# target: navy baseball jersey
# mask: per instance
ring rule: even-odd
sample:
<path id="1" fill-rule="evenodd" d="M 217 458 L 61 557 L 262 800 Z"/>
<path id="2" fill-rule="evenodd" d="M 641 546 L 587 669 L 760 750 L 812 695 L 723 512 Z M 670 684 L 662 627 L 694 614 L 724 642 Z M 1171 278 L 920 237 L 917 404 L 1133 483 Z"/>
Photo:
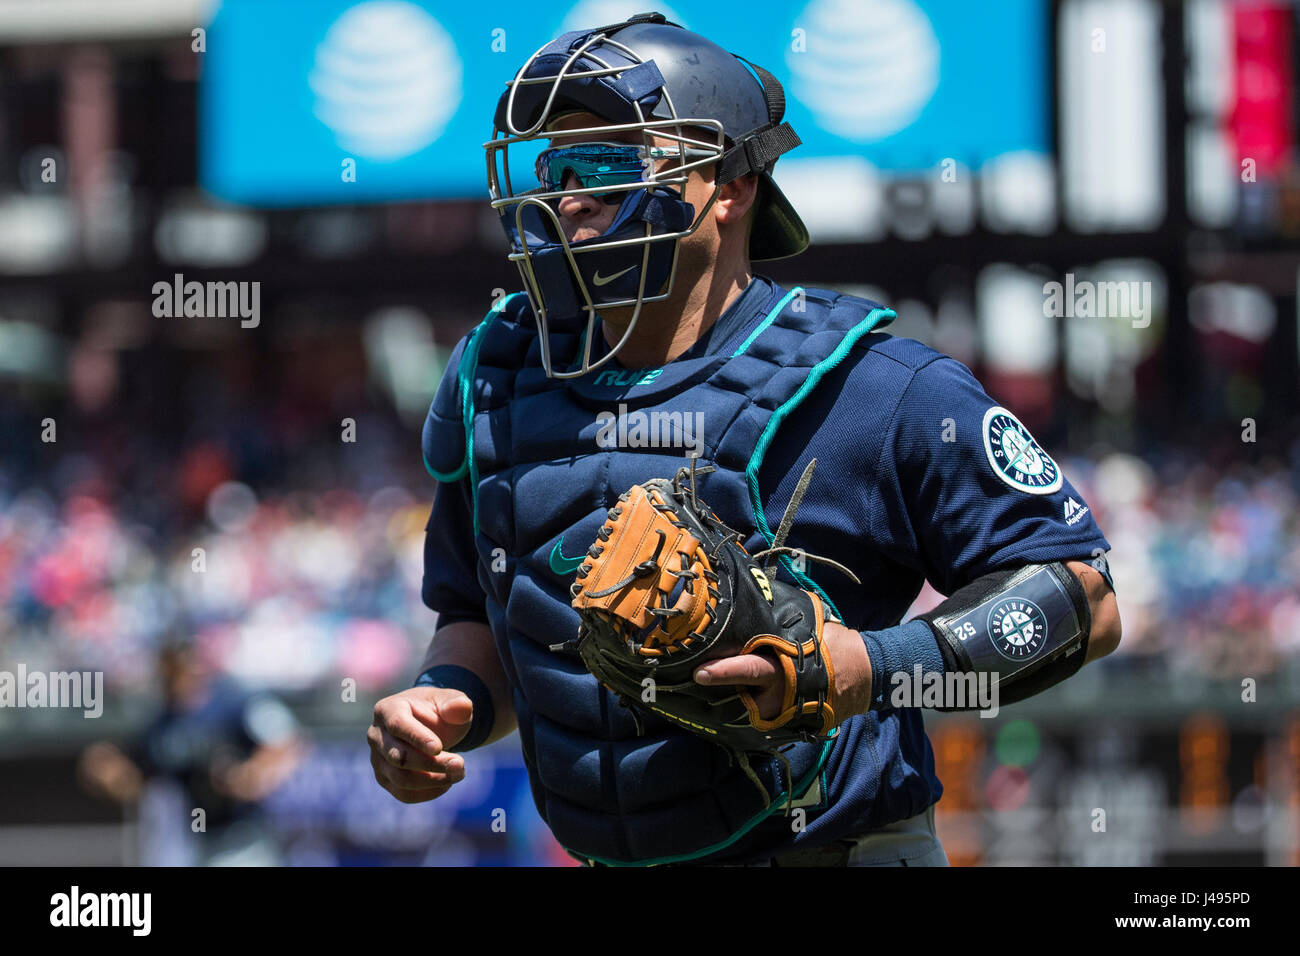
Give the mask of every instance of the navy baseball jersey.
<path id="1" fill-rule="evenodd" d="M 699 496 L 756 551 L 767 546 L 806 463 L 815 456 L 819 463 L 786 543 L 849 566 L 863 584 L 781 558 L 782 577 L 821 592 L 849 627 L 875 631 L 898 624 L 927 579 L 945 595 L 992 571 L 1054 560 L 1092 560 L 1110 548 L 1082 497 L 1012 411 L 988 396 L 966 366 L 918 342 L 880 332 L 895 314 L 867 300 L 819 289 L 788 289 L 758 275 L 692 349 L 661 368 L 628 369 L 614 361 L 577 379 L 553 380 L 541 373 L 532 314 L 522 294 L 499 303 L 481 326 L 457 346 L 422 435 L 426 466 L 440 481 L 427 531 L 423 596 L 440 625 L 472 619 L 490 626 L 512 688 L 523 751 L 539 811 L 563 845 L 580 858 L 616 864 L 741 860 L 828 842 L 917 815 L 942 795 L 920 709 L 885 709 L 849 718 L 828 743 L 800 745 L 791 751 L 792 779 L 770 767 L 770 796 L 807 808 L 803 829 L 792 828 L 775 800 L 765 806 L 718 747 L 658 720 L 641 730 L 576 659 L 547 649 L 577 632 L 568 590 L 577 563 L 616 496 L 649 477 L 670 477 L 692 452 L 718 469 L 699 479 Z M 583 336 L 578 325 L 553 332 L 552 355 L 576 354 Z M 598 330 L 593 355 L 609 351 Z"/>

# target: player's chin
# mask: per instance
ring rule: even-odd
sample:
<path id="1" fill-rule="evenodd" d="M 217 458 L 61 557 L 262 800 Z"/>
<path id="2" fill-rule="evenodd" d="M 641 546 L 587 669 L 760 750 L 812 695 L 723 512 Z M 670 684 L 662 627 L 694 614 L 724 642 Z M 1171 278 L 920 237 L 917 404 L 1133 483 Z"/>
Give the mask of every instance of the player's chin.
<path id="1" fill-rule="evenodd" d="M 604 228 L 598 228 L 590 226 L 582 226 L 574 230 L 566 230 L 566 238 L 570 244 L 596 238 L 604 234 Z"/>

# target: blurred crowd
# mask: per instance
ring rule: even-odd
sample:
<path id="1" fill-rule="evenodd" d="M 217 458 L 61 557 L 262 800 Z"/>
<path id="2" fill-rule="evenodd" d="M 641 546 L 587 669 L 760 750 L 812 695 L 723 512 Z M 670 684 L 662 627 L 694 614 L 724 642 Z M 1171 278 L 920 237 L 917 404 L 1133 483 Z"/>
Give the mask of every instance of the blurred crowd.
<path id="1" fill-rule="evenodd" d="M 1107 558 L 1114 576 L 1123 623 L 1123 641 L 1117 653 L 1101 663 L 1105 667 L 1159 672 L 1173 679 L 1189 673 L 1238 683 L 1243 676 L 1268 677 L 1300 664 L 1300 441 L 1295 441 L 1285 459 L 1264 457 L 1254 465 L 1217 460 L 1204 448 L 1155 448 L 1143 457 L 1114 453 L 1088 458 L 1065 458 L 1065 472 L 1084 494 L 1113 549 Z"/>
<path id="2" fill-rule="evenodd" d="M 248 686 L 302 692 L 332 684 L 337 701 L 342 678 L 353 678 L 360 695 L 404 683 L 426 646 L 436 620 L 420 599 L 422 542 L 435 484 L 420 465 L 418 438 L 395 419 L 377 412 L 358 415 L 356 443 L 313 433 L 303 422 L 262 437 L 281 452 L 273 459 L 244 452 L 263 425 L 251 415 L 232 415 L 230 434 L 180 438 L 171 451 L 141 443 L 98 450 L 85 434 L 61 433 L 46 466 L 0 455 L 0 661 L 23 661 L 29 670 L 102 669 L 106 687 L 125 693 L 152 692 L 156 686 L 154 651 L 169 642 L 192 641 L 207 666 Z M 24 422 L 27 434 L 38 434 L 39 423 Z"/>
<path id="3" fill-rule="evenodd" d="M 108 687 L 143 691 L 153 682 L 153 649 L 182 632 L 193 639 L 208 663 L 248 684 L 296 690 L 351 676 L 363 690 L 388 686 L 413 665 L 432 630 L 433 617 L 419 601 L 422 535 L 429 504 L 394 486 L 367 496 L 348 490 L 260 498 L 244 484 L 221 483 L 210 495 L 210 511 L 220 515 L 172 541 L 160 542 L 105 501 L 81 494 L 61 501 L 31 489 L 0 503 L 0 652 L 5 660 L 24 660 L 30 670 L 103 669 Z"/>

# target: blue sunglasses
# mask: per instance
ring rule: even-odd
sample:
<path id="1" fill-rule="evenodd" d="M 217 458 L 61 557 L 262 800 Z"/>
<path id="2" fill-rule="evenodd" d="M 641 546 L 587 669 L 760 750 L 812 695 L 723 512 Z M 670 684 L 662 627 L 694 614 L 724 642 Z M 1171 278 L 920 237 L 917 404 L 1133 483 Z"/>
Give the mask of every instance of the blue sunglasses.
<path id="1" fill-rule="evenodd" d="M 545 192 L 562 191 L 569 174 L 573 173 L 581 188 L 623 185 L 643 181 L 654 160 L 685 155 L 689 159 L 715 155 L 712 151 L 677 147 L 653 147 L 624 143 L 593 142 L 548 148 L 540 153 L 535 164 L 536 176 Z M 627 190 L 608 193 L 591 193 L 594 197 L 606 202 L 620 201 L 627 194 Z"/>

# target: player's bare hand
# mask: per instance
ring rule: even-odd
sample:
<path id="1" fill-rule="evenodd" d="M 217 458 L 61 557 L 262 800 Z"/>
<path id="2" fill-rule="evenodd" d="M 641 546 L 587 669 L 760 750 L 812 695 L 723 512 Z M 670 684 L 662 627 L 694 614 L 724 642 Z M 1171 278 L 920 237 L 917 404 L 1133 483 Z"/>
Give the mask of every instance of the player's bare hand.
<path id="1" fill-rule="evenodd" d="M 697 669 L 694 676 L 697 683 L 708 686 L 724 684 L 732 684 L 748 686 L 763 719 L 768 720 L 774 719 L 780 712 L 784 687 L 783 677 L 774 656 L 762 651 L 758 653 L 733 656 L 711 661 Z"/>
<path id="2" fill-rule="evenodd" d="M 453 785 L 464 778 L 465 766 L 463 757 L 446 751 L 463 739 L 470 728 L 473 708 L 470 699 L 460 691 L 430 687 L 416 687 L 380 700 L 375 706 L 373 722 L 366 734 L 376 781 L 404 804 L 424 802 L 442 795 Z"/>
<path id="3" fill-rule="evenodd" d="M 731 684 L 749 686 L 763 720 L 775 719 L 780 713 L 784 690 L 784 679 L 776 659 L 765 651 L 753 654 L 737 655 L 708 662 L 695 671 L 695 680 L 702 685 Z M 861 633 L 828 620 L 824 625 L 823 636 L 834 667 L 836 691 L 839 700 L 848 706 L 847 713 L 836 713 L 840 722 L 855 714 L 869 710 L 871 682 L 871 667 Z"/>

